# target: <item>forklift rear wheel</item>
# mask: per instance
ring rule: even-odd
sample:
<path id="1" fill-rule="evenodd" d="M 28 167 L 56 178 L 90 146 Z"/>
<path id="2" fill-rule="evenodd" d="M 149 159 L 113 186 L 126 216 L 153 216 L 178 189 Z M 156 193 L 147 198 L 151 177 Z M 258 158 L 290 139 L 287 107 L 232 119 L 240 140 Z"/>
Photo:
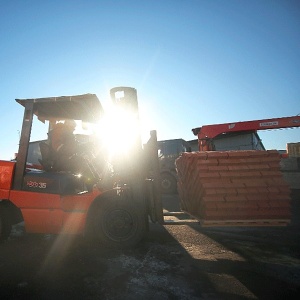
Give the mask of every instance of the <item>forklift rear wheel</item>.
<path id="1" fill-rule="evenodd" d="M 0 241 L 6 240 L 9 236 L 11 231 L 12 226 L 8 218 L 5 213 L 0 211 Z"/>
<path id="2" fill-rule="evenodd" d="M 100 205 L 94 221 L 94 228 L 96 236 L 99 240 L 109 247 L 118 248 L 126 248 L 134 246 L 143 239 L 147 231 L 147 224 L 145 215 L 135 207 L 127 197 L 126 195 L 117 195 L 113 197 L 104 199 Z"/>

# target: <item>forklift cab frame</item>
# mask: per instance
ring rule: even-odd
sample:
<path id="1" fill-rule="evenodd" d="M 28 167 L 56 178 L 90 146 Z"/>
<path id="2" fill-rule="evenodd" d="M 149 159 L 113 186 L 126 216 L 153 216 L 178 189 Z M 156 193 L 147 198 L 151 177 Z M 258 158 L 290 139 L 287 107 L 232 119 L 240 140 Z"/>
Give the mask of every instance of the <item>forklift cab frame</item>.
<path id="1" fill-rule="evenodd" d="M 53 97 L 32 99 L 16 99 L 16 101 L 24 107 L 24 114 L 21 135 L 19 148 L 13 182 L 13 189 L 18 190 L 22 190 L 29 144 L 33 120 L 33 116 L 36 115 L 39 120 L 43 122 L 54 120 L 65 119 L 80 120 L 93 123 L 97 122 L 103 114 L 103 109 L 98 98 L 95 94 L 84 94 L 84 95 Z"/>

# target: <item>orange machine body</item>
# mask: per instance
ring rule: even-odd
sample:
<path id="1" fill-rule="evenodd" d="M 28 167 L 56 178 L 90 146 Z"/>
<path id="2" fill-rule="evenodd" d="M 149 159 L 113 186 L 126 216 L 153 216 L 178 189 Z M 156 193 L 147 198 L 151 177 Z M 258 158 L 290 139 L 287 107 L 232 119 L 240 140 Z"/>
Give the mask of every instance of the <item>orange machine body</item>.
<path id="1" fill-rule="evenodd" d="M 36 191 L 18 190 L 13 189 L 13 179 L 15 166 L 15 162 L 0 160 L 0 197 L 3 201 L 8 200 L 20 209 L 25 223 L 26 231 L 32 233 L 49 233 L 56 234 L 60 233 L 81 234 L 84 230 L 86 222 L 87 214 L 91 204 L 96 198 L 102 194 L 98 189 L 88 192 L 72 195 L 41 192 L 45 187 L 39 181 L 29 181 L 32 188 L 36 187 Z M 24 183 L 28 185 L 29 182 Z"/>

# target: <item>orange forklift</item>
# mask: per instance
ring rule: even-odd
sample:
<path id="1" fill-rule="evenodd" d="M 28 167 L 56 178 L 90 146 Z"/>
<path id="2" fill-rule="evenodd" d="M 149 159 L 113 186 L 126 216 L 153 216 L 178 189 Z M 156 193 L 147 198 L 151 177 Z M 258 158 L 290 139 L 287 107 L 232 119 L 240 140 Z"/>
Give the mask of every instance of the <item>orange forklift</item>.
<path id="1" fill-rule="evenodd" d="M 159 184 L 153 179 L 155 174 L 159 177 L 159 170 L 157 158 L 157 145 L 156 132 L 152 132 L 146 151 L 142 147 L 139 133 L 126 132 L 126 124 L 122 124 L 116 128 L 116 124 L 102 125 L 102 129 L 117 128 L 118 132 L 114 132 L 116 140 L 119 135 L 124 143 L 134 137 L 134 141 L 126 153 L 117 154 L 112 158 L 111 154 L 106 151 L 97 151 L 103 146 L 89 137 L 89 141 L 72 156 L 72 160 L 80 162 L 81 169 L 79 173 L 54 169 L 46 151 L 50 146 L 46 142 L 40 145 L 42 157 L 40 161 L 40 169 L 28 169 L 26 165 L 32 126 L 34 117 L 44 123 L 49 121 L 49 128 L 59 121 L 73 120 L 78 124 L 91 124 L 97 127 L 106 116 L 98 98 L 95 94 L 86 94 L 82 95 L 31 99 L 16 99 L 24 108 L 24 115 L 18 153 L 16 161 L 6 161 L 0 160 L 0 241 L 8 238 L 13 225 L 24 221 L 26 232 L 31 233 L 64 234 L 79 234 L 92 236 L 101 242 L 114 247 L 126 247 L 135 245 L 143 238 L 148 228 L 148 215 L 155 221 L 162 217 L 162 211 L 159 192 Z M 138 121 L 138 114 L 137 93 L 134 88 L 124 87 L 111 88 L 111 97 L 117 111 L 123 113 L 122 118 L 128 109 L 133 113 L 129 117 Z M 119 148 L 125 148 L 125 144 L 120 144 Z M 151 179 L 147 178 L 150 171 Z M 159 217 L 154 216 L 158 213 Z"/>

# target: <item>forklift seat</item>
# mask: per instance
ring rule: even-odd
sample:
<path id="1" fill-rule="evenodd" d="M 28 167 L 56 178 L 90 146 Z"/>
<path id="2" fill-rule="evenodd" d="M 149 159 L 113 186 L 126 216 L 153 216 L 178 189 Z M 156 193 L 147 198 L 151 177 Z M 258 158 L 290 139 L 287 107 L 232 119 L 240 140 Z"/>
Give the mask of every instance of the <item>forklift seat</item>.
<path id="1" fill-rule="evenodd" d="M 51 147 L 45 142 L 40 142 L 39 144 L 41 155 L 41 159 L 39 159 L 39 161 L 45 171 L 51 171 L 53 166 L 53 161 Z"/>

